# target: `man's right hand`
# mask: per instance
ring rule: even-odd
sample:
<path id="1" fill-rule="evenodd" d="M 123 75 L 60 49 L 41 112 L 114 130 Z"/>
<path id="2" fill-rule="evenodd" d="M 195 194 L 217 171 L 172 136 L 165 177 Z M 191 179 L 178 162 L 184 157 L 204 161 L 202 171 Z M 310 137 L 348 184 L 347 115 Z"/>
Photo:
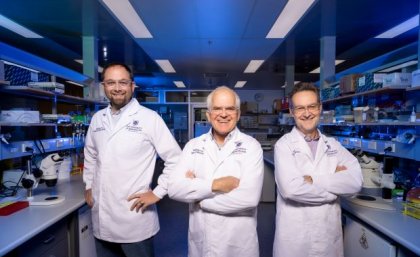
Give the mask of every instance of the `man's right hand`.
<path id="1" fill-rule="evenodd" d="M 85 200 L 89 207 L 92 208 L 94 203 L 93 197 L 92 194 L 92 189 L 87 189 L 84 194 Z"/>
<path id="2" fill-rule="evenodd" d="M 223 177 L 213 180 L 212 187 L 212 191 L 214 192 L 218 192 L 227 193 L 238 187 L 239 185 L 240 180 L 238 178 L 231 176 L 225 176 L 227 177 Z"/>

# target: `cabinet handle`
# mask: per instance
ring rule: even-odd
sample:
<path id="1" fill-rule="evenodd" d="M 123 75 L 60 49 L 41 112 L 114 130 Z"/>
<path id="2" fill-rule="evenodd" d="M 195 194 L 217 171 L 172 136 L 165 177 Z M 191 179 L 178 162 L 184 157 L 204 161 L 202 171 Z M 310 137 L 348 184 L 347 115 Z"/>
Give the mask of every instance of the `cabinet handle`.
<path id="1" fill-rule="evenodd" d="M 362 248 L 364 249 L 368 249 L 369 247 L 366 235 L 364 230 L 362 230 L 362 234 L 359 240 L 359 242 Z"/>
<path id="2" fill-rule="evenodd" d="M 55 236 L 53 235 L 49 235 L 49 237 L 43 241 L 44 244 L 48 244 L 55 240 Z"/>

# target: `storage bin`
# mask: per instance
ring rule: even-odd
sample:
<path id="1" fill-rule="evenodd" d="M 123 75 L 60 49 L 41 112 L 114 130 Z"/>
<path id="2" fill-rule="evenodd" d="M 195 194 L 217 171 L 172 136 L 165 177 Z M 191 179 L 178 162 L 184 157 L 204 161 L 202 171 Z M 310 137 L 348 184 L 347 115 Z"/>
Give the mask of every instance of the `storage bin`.
<path id="1" fill-rule="evenodd" d="M 356 92 L 363 92 L 380 88 L 382 88 L 383 84 L 383 79 L 386 74 L 384 73 L 368 73 L 363 76 L 359 78 L 358 79 L 356 88 Z"/>
<path id="2" fill-rule="evenodd" d="M 411 80 L 412 76 L 411 73 L 392 73 L 390 74 L 386 74 L 383 78 L 383 87 L 394 87 L 403 88 L 410 87 L 411 85 Z"/>

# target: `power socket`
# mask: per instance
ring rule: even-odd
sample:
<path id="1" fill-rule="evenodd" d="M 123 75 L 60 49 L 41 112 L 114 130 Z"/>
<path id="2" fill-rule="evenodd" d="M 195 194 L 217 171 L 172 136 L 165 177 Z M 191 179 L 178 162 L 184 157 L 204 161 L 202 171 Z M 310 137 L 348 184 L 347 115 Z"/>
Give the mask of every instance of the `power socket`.
<path id="1" fill-rule="evenodd" d="M 27 149 L 27 148 L 31 148 L 33 152 L 33 146 L 34 148 L 33 144 L 27 143 L 22 143 L 21 147 L 21 151 L 24 153 L 25 152 L 30 152 L 32 151 Z"/>
<path id="2" fill-rule="evenodd" d="M 384 149 L 391 149 L 386 151 L 386 152 L 390 152 L 395 153 L 395 143 L 390 142 L 386 142 L 384 145 Z"/>

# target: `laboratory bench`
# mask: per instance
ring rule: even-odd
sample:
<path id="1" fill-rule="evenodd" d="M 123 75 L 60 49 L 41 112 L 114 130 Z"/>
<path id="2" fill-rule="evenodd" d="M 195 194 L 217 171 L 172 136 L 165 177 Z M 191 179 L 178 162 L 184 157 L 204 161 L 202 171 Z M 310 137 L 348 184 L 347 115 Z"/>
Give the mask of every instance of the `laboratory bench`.
<path id="1" fill-rule="evenodd" d="M 403 208 L 402 201 L 397 200 L 393 200 L 392 203 L 396 210 L 385 210 L 362 206 L 352 202 L 346 198 L 342 198 L 341 203 L 343 214 L 348 214 L 359 221 L 367 227 L 388 240 L 411 251 L 416 255 L 420 256 L 420 239 L 419 235 L 420 227 L 420 220 L 414 218 L 403 214 L 402 212 Z M 274 151 L 264 151 L 264 160 L 267 166 L 271 166 L 273 173 L 274 171 Z"/>
<path id="2" fill-rule="evenodd" d="M 30 206 L 16 212 L 7 216 L 0 216 L 0 226 L 1 230 L 0 237 L 0 257 L 8 253 L 12 256 L 25 256 L 26 253 L 29 256 L 37 256 L 33 251 L 35 246 L 30 244 L 44 232 L 48 232 L 49 240 L 62 240 L 62 242 L 56 246 L 57 250 L 66 256 L 68 247 L 72 247 L 68 243 L 68 231 L 66 231 L 73 217 L 77 216 L 77 211 L 85 205 L 84 192 L 84 186 L 81 175 L 73 175 L 67 180 L 59 180 L 56 186 L 52 188 L 48 188 L 43 184 L 39 185 L 34 191 L 34 196 L 55 193 L 65 197 L 64 201 L 53 205 L 43 206 Z M 22 253 L 22 249 L 16 253 L 16 249 L 23 247 L 32 252 Z M 23 189 L 19 191 L 18 195 L 25 194 L 27 190 Z"/>

